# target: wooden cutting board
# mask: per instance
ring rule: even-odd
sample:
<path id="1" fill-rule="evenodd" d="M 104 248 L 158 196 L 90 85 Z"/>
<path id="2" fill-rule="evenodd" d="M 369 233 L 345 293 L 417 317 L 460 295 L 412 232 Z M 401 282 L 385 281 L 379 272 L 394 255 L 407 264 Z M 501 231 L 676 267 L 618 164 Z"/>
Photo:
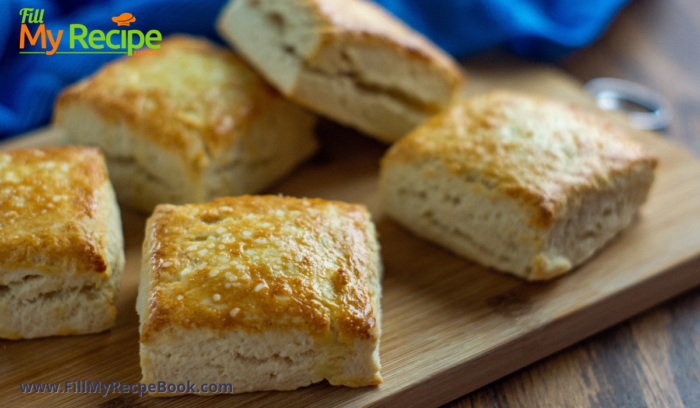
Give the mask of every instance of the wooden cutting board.
<path id="1" fill-rule="evenodd" d="M 138 322 L 135 306 L 145 215 L 123 209 L 127 263 L 119 302 L 116 328 L 98 335 L 50 338 L 27 341 L 0 341 L 0 406 L 46 406 L 77 405 L 120 406 L 286 406 L 436 406 L 459 397 L 694 286 L 700 283 L 700 163 L 684 150 L 649 132 L 633 132 L 633 136 L 660 156 L 660 164 L 652 193 L 637 222 L 576 272 L 548 283 L 528 283 L 481 267 L 457 257 L 410 234 L 382 214 L 376 195 L 378 162 L 386 147 L 328 122 L 319 127 L 323 150 L 311 161 L 267 192 L 366 203 L 372 212 L 379 231 L 385 268 L 381 349 L 383 384 L 377 387 L 355 389 L 319 384 L 291 392 L 262 392 L 231 396 L 158 399 L 130 394 L 21 394 L 19 383 L 61 383 L 77 380 L 134 383 L 141 379 L 138 352 Z M 472 94 L 499 87 L 535 92 L 591 107 L 593 102 L 580 91 L 580 83 L 554 68 L 513 61 L 480 61 L 466 64 L 470 79 L 464 94 Z M 48 129 L 5 143 L 5 149 L 61 143 L 61 134 Z"/>

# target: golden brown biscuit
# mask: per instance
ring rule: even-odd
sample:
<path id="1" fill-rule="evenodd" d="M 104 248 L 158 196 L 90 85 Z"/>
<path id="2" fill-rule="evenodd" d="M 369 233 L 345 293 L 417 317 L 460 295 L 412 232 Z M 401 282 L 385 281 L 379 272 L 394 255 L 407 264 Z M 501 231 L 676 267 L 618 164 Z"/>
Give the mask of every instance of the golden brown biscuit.
<path id="1" fill-rule="evenodd" d="M 233 385 L 219 393 L 237 393 L 262 390 L 291 390 L 327 379 L 331 384 L 357 387 L 381 383 L 378 349 L 380 331 L 380 258 L 374 227 L 364 206 L 313 199 L 300 199 L 277 196 L 245 196 L 236 198 L 222 198 L 207 204 L 178 206 L 160 205 L 148 220 L 137 309 L 141 318 L 141 363 L 144 383 L 223 383 Z"/>
<path id="2" fill-rule="evenodd" d="M 236 0 L 229 3 L 218 18 L 217 28 L 222 37 L 232 44 L 279 90 L 291 99 L 315 111 L 341 123 L 358 129 L 385 142 L 392 142 L 402 137 L 426 119 L 444 109 L 453 99 L 461 87 L 462 75 L 456 63 L 445 53 L 420 34 L 374 3 L 364 0 Z"/>
<path id="3" fill-rule="evenodd" d="M 205 202 L 217 197 L 257 192 L 278 180 L 315 151 L 316 143 L 313 134 L 315 117 L 283 98 L 235 54 L 204 39 L 179 35 L 165 38 L 157 56 L 141 56 L 125 57 L 105 66 L 94 75 L 65 90 L 57 99 L 54 122 L 65 130 L 71 143 L 100 146 L 105 153 L 111 177 L 120 201 L 150 213 L 158 203 L 175 203 Z"/>
<path id="4" fill-rule="evenodd" d="M 428 122 L 391 148 L 382 161 L 381 192 L 385 210 L 398 221 L 417 234 L 440 244 L 463 256 L 530 280 L 548 279 L 566 272 L 584 261 L 630 223 L 639 206 L 645 201 L 654 177 L 656 159 L 617 128 L 592 114 L 545 98 L 501 91 L 483 95 L 462 103 Z"/>
<path id="5" fill-rule="evenodd" d="M 0 152 L 0 276 L 0 337 L 13 339 L 101 332 L 112 327 L 116 315 L 115 302 L 124 265 L 124 255 L 120 213 L 101 153 L 96 148 L 63 147 Z"/>

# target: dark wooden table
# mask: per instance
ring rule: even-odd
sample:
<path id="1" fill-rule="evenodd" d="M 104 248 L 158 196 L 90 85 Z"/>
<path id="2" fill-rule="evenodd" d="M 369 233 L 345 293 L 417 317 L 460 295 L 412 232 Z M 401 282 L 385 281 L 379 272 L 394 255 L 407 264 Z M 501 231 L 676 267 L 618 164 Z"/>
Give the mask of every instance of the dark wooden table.
<path id="1" fill-rule="evenodd" d="M 455 407 L 700 407 L 700 287 L 679 297 L 468 395 L 447 405 Z M 585 81 L 597 77 L 617 77 L 645 84 L 665 95 L 673 105 L 675 115 L 671 126 L 663 135 L 689 149 L 700 158 L 700 0 L 635 0 L 613 23 L 606 34 L 596 44 L 560 62 L 563 68 Z"/>

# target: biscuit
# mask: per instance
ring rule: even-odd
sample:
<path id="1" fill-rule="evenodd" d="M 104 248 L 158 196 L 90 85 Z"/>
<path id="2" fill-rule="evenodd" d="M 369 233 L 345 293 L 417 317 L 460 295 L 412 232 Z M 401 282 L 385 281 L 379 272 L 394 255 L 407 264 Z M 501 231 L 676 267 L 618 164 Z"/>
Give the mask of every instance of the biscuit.
<path id="1" fill-rule="evenodd" d="M 258 192 L 278 180 L 315 151 L 317 146 L 313 133 L 316 117 L 284 99 L 235 54 L 204 39 L 179 35 L 166 38 L 161 44 L 158 56 L 141 56 L 125 57 L 105 66 L 94 75 L 66 89 L 56 101 L 54 123 L 64 129 L 71 143 L 102 147 L 119 201 L 150 213 L 159 202 L 176 204 L 206 202 L 218 197 Z"/>
<path id="2" fill-rule="evenodd" d="M 124 266 L 124 252 L 120 213 L 101 153 L 96 148 L 63 147 L 0 152 L 0 239 L 0 338 L 15 339 L 102 332 L 113 326 L 116 314 L 115 303 Z"/>
<path id="3" fill-rule="evenodd" d="M 338 122 L 355 128 L 384 142 L 392 142 L 402 137 L 431 116 L 446 108 L 461 88 L 462 74 L 454 60 L 423 36 L 374 3 L 364 0 L 238 0 L 229 2 L 217 20 L 217 31 L 260 71 L 271 84 L 288 97 L 314 111 Z"/>
<path id="4" fill-rule="evenodd" d="M 313 199 L 300 199 L 277 196 L 244 196 L 236 198 L 221 198 L 207 204 L 178 206 L 159 205 L 148 222 L 143 250 L 142 269 L 137 306 L 141 321 L 140 353 L 144 384 L 166 383 L 227 384 L 232 386 L 217 389 L 217 393 L 236 393 L 265 390 L 291 390 L 325 380 L 334 385 L 357 387 L 381 383 L 378 349 L 380 332 L 381 262 L 374 226 L 364 206 Z M 155 396 L 179 395 L 183 391 L 173 389 Z"/>
<path id="5" fill-rule="evenodd" d="M 549 279 L 566 272 L 583 262 L 631 222 L 640 205 L 644 203 L 653 180 L 656 158 L 612 125 L 590 113 L 544 98 L 502 91 L 497 91 L 459 104 L 419 128 L 391 148 L 381 162 L 380 190 L 385 211 L 408 229 L 467 258 L 529 280 Z"/>

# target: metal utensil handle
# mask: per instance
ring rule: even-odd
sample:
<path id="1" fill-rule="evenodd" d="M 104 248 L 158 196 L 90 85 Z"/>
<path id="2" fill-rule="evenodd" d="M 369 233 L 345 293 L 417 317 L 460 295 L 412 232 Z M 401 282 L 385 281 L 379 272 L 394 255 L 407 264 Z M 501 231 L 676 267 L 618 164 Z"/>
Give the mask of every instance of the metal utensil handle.
<path id="1" fill-rule="evenodd" d="M 658 93 L 647 87 L 637 83 L 625 80 L 613 78 L 596 78 L 586 83 L 582 89 L 593 96 L 599 108 L 606 110 L 619 110 L 624 111 L 630 125 L 635 128 L 646 130 L 659 130 L 668 127 L 672 119 L 672 110 L 669 101 Z M 634 103 L 646 108 L 648 112 L 631 111 L 624 108 L 623 101 Z"/>

